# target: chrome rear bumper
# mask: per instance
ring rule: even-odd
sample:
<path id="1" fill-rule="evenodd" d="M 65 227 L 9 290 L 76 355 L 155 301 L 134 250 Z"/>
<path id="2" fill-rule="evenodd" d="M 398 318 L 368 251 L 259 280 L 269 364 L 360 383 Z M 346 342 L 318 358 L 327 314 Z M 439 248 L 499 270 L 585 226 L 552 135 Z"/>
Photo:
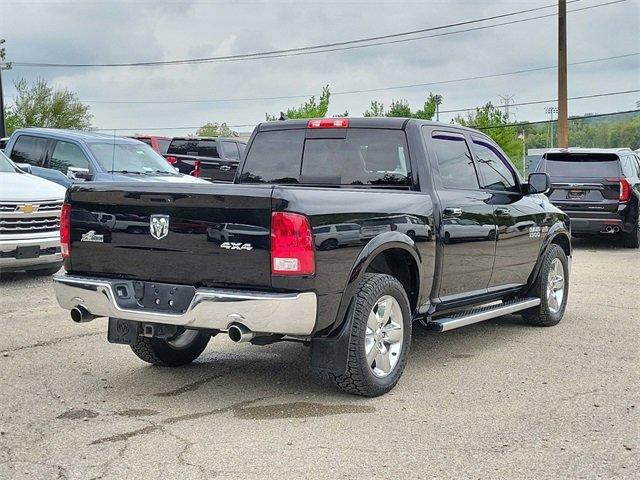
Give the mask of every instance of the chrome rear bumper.
<path id="1" fill-rule="evenodd" d="M 70 310 L 80 305 L 96 317 L 109 317 L 141 322 L 175 325 L 187 328 L 227 330 L 231 324 L 242 324 L 252 331 L 258 333 L 298 336 L 307 336 L 313 331 L 316 319 L 317 303 L 316 294 L 312 292 L 296 293 L 277 293 L 204 288 L 198 289 L 184 314 L 156 311 L 146 308 L 124 309 L 119 306 L 114 295 L 113 280 L 109 279 L 77 276 L 63 274 L 54 277 L 54 289 L 60 307 Z"/>

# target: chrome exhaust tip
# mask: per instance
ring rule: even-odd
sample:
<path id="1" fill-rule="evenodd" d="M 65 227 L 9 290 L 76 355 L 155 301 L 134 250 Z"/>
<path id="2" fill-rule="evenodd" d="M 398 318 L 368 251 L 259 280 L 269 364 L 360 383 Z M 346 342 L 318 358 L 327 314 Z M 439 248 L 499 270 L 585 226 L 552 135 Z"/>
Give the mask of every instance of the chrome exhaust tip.
<path id="1" fill-rule="evenodd" d="M 248 328 L 241 324 L 234 324 L 228 327 L 228 335 L 231 340 L 235 343 L 240 343 L 247 342 L 251 340 L 255 337 L 255 333 L 249 330 Z"/>
<path id="2" fill-rule="evenodd" d="M 92 314 L 83 306 L 79 305 L 79 306 L 75 307 L 70 311 L 71 319 L 76 323 L 83 323 L 91 321 L 97 317 Z"/>
<path id="3" fill-rule="evenodd" d="M 616 226 L 614 228 L 613 226 L 612 233 L 618 233 L 620 230 L 620 228 Z"/>

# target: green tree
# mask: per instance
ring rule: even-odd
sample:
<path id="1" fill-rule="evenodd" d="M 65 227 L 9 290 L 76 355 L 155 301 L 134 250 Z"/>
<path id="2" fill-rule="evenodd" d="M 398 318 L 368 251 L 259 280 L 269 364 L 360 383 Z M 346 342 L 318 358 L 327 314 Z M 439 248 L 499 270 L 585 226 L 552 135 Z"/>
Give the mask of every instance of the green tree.
<path id="1" fill-rule="evenodd" d="M 324 88 L 318 100 L 315 95 L 313 96 L 299 107 L 297 108 L 290 108 L 285 112 L 282 113 L 289 119 L 296 119 L 319 118 L 326 117 L 329 106 L 330 98 L 331 95 L 328 84 Z M 273 121 L 278 119 L 279 117 L 266 113 L 266 121 Z"/>
<path id="2" fill-rule="evenodd" d="M 210 137 L 229 137 L 238 136 L 237 132 L 228 127 L 227 123 L 214 123 L 210 122 L 197 129 L 196 134 L 197 136 Z"/>
<path id="3" fill-rule="evenodd" d="M 16 128 L 31 127 L 42 127 L 84 130 L 90 129 L 92 117 L 90 107 L 80 102 L 77 93 L 64 89 L 55 89 L 49 86 L 44 79 L 38 79 L 31 85 L 24 79 L 18 79 L 14 84 L 17 94 L 14 103 L 8 107 L 6 117 L 7 131 L 10 135 Z"/>
<path id="4" fill-rule="evenodd" d="M 482 131 L 493 139 L 511 159 L 521 172 L 523 168 L 523 141 L 518 138 L 520 133 L 518 127 L 509 125 L 507 116 L 490 102 L 481 107 L 476 108 L 475 112 L 469 113 L 466 118 L 458 116 L 454 119 L 454 123 L 478 129 Z"/>
<path id="5" fill-rule="evenodd" d="M 5 42 L 5 40 L 6 39 L 2 38 L 0 40 L 0 61 L 4 61 L 6 58 L 6 48 L 3 46 Z"/>
<path id="6" fill-rule="evenodd" d="M 431 93 L 430 92 L 422 108 L 414 112 L 406 99 L 397 100 L 393 100 L 388 110 L 385 110 L 383 103 L 376 101 L 372 101 L 368 110 L 365 111 L 363 115 L 366 117 L 393 117 L 416 118 L 426 120 L 432 120 L 438 107 L 442 102 L 442 96 Z"/>

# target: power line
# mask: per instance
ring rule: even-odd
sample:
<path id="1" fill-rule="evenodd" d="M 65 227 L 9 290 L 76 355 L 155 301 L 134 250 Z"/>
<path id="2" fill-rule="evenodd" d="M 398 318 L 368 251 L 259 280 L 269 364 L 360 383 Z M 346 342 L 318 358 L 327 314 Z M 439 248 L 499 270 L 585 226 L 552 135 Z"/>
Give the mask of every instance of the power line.
<path id="1" fill-rule="evenodd" d="M 99 131 L 148 131 L 171 130 L 188 130 L 201 128 L 202 124 L 195 126 L 165 127 L 147 127 L 125 128 L 99 128 L 93 129 Z M 634 90 L 630 90 L 597 94 L 569 97 L 568 100 L 577 100 L 591 98 L 603 97 L 640 92 L 640 88 Z M 517 106 L 538 104 L 556 102 L 558 99 L 550 99 L 548 100 L 539 100 L 535 101 L 518 103 L 516 104 L 512 103 L 511 106 Z M 477 107 L 472 108 L 460 109 L 443 111 L 439 113 L 452 113 L 470 111 L 474 111 Z M 258 124 L 244 124 L 240 125 L 227 125 L 231 128 L 245 128 L 254 127 Z"/>
<path id="2" fill-rule="evenodd" d="M 319 95 L 319 93 L 309 93 L 305 94 L 288 95 L 265 97 L 244 97 L 213 99 L 173 100 L 82 100 L 83 103 L 96 104 L 179 104 L 212 103 L 241 102 L 277 100 L 307 98 L 313 95 Z M 402 89 L 441 85 L 453 83 L 514 75 L 539 71 L 553 70 L 558 67 L 554 65 L 550 66 L 538 67 L 513 71 L 500 73 L 429 82 L 389 86 L 367 89 L 351 90 L 331 92 L 332 96 L 366 93 Z M 640 55 L 640 51 L 627 54 L 568 63 L 573 66 L 588 64 L 631 57 Z"/>
<path id="3" fill-rule="evenodd" d="M 444 25 L 386 35 L 310 46 L 233 55 L 175 60 L 119 63 L 104 63 L 100 64 L 74 63 L 14 62 L 14 66 L 29 67 L 60 67 L 67 68 L 159 66 L 208 63 L 248 60 L 260 58 L 276 58 L 286 56 L 294 56 L 360 48 L 411 41 L 421 39 L 454 34 L 506 25 L 555 16 L 555 13 L 495 24 L 443 33 L 409 38 L 398 38 L 417 34 L 473 24 L 556 7 L 554 4 L 492 16 Z M 607 2 L 571 10 L 570 13 L 620 3 L 627 0 L 614 0 Z M 572 0 L 567 3 L 574 3 L 582 0 Z M 396 39 L 389 41 L 378 41 L 392 38 Z"/>

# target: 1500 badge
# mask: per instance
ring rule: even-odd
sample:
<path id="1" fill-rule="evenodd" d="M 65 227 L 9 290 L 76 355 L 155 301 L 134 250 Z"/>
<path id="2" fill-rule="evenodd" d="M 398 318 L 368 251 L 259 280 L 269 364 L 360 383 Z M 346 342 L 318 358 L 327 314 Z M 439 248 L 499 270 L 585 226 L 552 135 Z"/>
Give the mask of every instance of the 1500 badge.
<path id="1" fill-rule="evenodd" d="M 549 227 L 545 226 L 543 227 L 534 226 L 536 227 L 530 227 L 529 232 L 529 236 L 532 238 L 537 238 L 541 237 L 541 234 L 544 233 L 548 232 Z"/>
<path id="2" fill-rule="evenodd" d="M 241 243 L 225 242 L 220 245 L 221 248 L 232 250 L 244 250 L 249 251 L 253 249 L 253 246 L 249 243 Z"/>

